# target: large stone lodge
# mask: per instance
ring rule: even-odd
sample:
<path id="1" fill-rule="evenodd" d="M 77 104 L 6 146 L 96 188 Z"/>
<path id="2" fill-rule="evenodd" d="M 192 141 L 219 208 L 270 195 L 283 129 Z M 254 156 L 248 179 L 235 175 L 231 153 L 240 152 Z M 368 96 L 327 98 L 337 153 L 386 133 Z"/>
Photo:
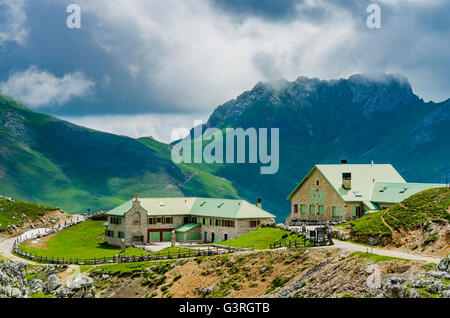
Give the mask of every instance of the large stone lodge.
<path id="1" fill-rule="evenodd" d="M 437 187 L 445 187 L 445 184 L 408 183 L 391 164 L 350 164 L 344 159 L 341 164 L 333 165 L 315 165 L 312 169 L 294 189 L 287 199 L 291 201 L 291 212 L 286 221 L 288 225 L 296 222 L 321 221 L 349 221 L 360 217 L 366 213 L 384 209 L 402 201 L 412 195 L 424 190 Z"/>
<path id="2" fill-rule="evenodd" d="M 274 221 L 275 216 L 263 210 L 260 198 L 256 206 L 244 200 L 238 200 L 203 198 L 190 197 L 168 198 L 139 198 L 136 194 L 135 199 L 127 202 L 106 213 L 108 220 L 105 231 L 108 244 L 120 246 L 123 238 L 127 245 L 140 242 L 158 242 L 171 241 L 173 230 L 177 242 L 217 242 L 232 239 L 254 230 L 262 224 Z"/>

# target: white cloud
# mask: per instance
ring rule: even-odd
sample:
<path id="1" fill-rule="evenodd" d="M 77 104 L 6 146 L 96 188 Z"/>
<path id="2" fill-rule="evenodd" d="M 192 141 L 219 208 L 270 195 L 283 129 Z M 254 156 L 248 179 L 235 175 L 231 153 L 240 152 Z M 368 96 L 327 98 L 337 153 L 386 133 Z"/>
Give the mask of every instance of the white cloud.
<path id="1" fill-rule="evenodd" d="M 86 78 L 82 72 L 69 73 L 60 78 L 48 72 L 32 66 L 24 72 L 13 73 L 9 78 L 8 81 L 0 83 L 0 92 L 25 104 L 33 108 L 60 106 L 75 97 L 82 97 L 90 94 L 96 83 Z"/>
<path id="2" fill-rule="evenodd" d="M 120 135 L 129 136 L 133 138 L 143 137 L 147 137 L 151 136 L 157 140 L 162 141 L 167 143 L 171 141 L 171 136 L 174 131 L 186 130 L 190 130 L 194 125 L 194 121 L 199 120 L 206 122 L 209 114 L 142 114 L 140 115 L 115 115 L 95 116 L 73 117 L 61 117 L 63 119 L 76 124 L 93 129 Z"/>
<path id="3" fill-rule="evenodd" d="M 216 106 L 238 95 L 260 81 L 282 77 L 292 80 L 301 75 L 317 77 L 344 76 L 351 74 L 352 67 L 342 67 L 338 53 L 343 45 L 353 46 L 352 34 L 355 23 L 349 12 L 338 8 L 327 8 L 330 18 L 327 24 L 316 25 L 304 20 L 295 20 L 285 23 L 267 21 L 262 18 L 251 17 L 238 24 L 232 16 L 224 14 L 205 0 L 187 1 L 170 0 L 164 1 L 157 0 L 113 1 L 81 1 L 83 11 L 95 16 L 96 28 L 92 28 L 92 36 L 95 43 L 118 61 L 118 65 L 146 88 L 149 93 L 168 104 L 174 109 L 190 110 L 203 112 L 210 111 Z"/>
<path id="4" fill-rule="evenodd" d="M 26 4 L 26 0 L 0 0 L 0 47 L 3 43 L 12 41 L 24 46 L 26 40 L 28 36 L 28 31 L 25 26 L 26 21 L 27 17 L 25 10 Z"/>

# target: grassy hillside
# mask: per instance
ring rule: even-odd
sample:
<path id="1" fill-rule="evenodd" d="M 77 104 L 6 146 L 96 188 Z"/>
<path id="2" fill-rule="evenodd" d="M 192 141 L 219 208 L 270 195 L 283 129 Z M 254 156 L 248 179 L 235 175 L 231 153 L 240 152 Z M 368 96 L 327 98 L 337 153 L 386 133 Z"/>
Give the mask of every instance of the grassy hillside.
<path id="1" fill-rule="evenodd" d="M 229 182 L 200 171 L 193 171 L 187 167 L 180 167 L 174 164 L 163 150 L 164 145 L 160 144 L 158 149 L 154 149 L 137 140 L 84 128 L 49 116 L 34 112 L 8 98 L 0 96 L 0 182 L 0 195 L 9 196 L 23 200 L 60 207 L 70 213 L 79 213 L 88 210 L 106 210 L 114 207 L 131 198 L 137 192 L 142 197 L 160 197 L 194 195 L 199 196 L 216 196 L 230 198 L 238 197 L 234 189 Z"/>
<path id="2" fill-rule="evenodd" d="M 5 230 L 8 225 L 20 225 L 29 220 L 34 220 L 44 215 L 45 211 L 56 210 L 53 207 L 19 201 L 15 201 L 11 202 L 4 198 L 0 198 L 0 231 Z"/>
<path id="3" fill-rule="evenodd" d="M 391 228 L 395 231 L 408 231 L 416 229 L 429 222 L 438 225 L 446 225 L 450 220 L 450 212 L 448 212 L 450 205 L 450 190 L 445 188 L 436 188 L 420 192 L 406 199 L 402 202 L 393 206 L 389 209 L 369 214 L 359 219 L 347 223 L 340 226 L 344 228 L 351 225 L 351 230 L 352 238 L 356 240 L 361 239 L 365 242 L 367 236 L 376 237 L 386 237 L 391 238 L 392 234 Z"/>

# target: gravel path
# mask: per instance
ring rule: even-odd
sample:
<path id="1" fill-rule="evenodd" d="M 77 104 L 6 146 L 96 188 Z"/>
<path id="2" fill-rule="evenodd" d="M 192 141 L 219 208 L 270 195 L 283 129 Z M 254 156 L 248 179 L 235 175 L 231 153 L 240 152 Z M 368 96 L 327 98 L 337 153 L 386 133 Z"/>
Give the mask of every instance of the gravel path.
<path id="1" fill-rule="evenodd" d="M 428 257 L 409 253 L 392 250 L 387 250 L 379 248 L 373 248 L 373 249 L 365 246 L 353 243 L 336 240 L 333 240 L 334 244 L 333 246 L 329 246 L 329 248 L 338 248 L 347 250 L 353 252 L 364 252 L 368 251 L 368 250 L 374 254 L 385 256 L 400 258 L 411 260 L 419 261 L 423 261 L 435 263 L 439 263 L 441 259 L 439 258 Z"/>

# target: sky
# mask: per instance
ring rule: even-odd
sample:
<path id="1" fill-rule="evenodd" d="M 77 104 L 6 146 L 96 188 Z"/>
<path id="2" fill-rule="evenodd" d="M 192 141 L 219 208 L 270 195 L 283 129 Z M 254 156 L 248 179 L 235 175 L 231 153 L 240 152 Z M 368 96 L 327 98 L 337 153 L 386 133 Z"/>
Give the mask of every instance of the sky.
<path id="1" fill-rule="evenodd" d="M 206 121 L 216 107 L 250 89 L 258 82 L 284 79 L 292 81 L 301 76 L 325 79 L 346 78 L 357 73 L 392 73 L 407 77 L 415 93 L 425 100 L 438 102 L 450 98 L 450 1 L 442 0 L 167 0 L 0 0 L 0 93 L 17 99 L 30 108 L 91 128 L 132 137 L 150 136 L 168 143 L 175 128 L 192 128 L 195 119 Z M 71 29 L 66 26 L 68 4 L 77 3 L 81 9 L 81 29 Z M 378 4 L 381 10 L 381 29 L 371 29 L 366 26 L 369 4 Z"/>

